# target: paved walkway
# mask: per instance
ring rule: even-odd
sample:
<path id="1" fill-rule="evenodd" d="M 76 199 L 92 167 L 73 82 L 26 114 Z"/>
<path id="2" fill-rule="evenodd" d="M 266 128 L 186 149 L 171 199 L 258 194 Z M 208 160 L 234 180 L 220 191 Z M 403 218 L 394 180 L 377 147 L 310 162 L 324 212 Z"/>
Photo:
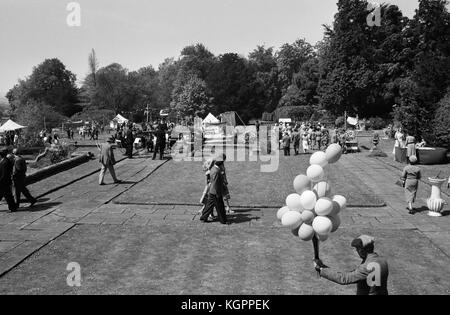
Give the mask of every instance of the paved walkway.
<path id="1" fill-rule="evenodd" d="M 116 165 L 116 172 L 119 179 L 126 181 L 122 184 L 114 185 L 98 186 L 98 163 L 93 162 L 73 169 L 67 173 L 49 178 L 30 187 L 31 191 L 37 196 L 44 194 L 49 188 L 53 189 L 60 185 L 65 185 L 70 178 L 73 180 L 83 178 L 64 188 L 55 191 L 45 196 L 44 201 L 39 203 L 32 209 L 28 209 L 12 214 L 7 212 L 7 207 L 4 203 L 0 207 L 0 276 L 9 271 L 35 252 L 72 228 L 97 208 L 101 208 L 106 203 L 133 187 L 136 183 L 145 179 L 155 170 L 167 161 L 153 161 L 149 159 L 136 158 L 132 160 L 125 160 Z M 112 222 L 118 218 L 109 217 Z M 96 172 L 86 177 L 88 173 Z M 81 173 L 76 174 L 77 170 Z"/>

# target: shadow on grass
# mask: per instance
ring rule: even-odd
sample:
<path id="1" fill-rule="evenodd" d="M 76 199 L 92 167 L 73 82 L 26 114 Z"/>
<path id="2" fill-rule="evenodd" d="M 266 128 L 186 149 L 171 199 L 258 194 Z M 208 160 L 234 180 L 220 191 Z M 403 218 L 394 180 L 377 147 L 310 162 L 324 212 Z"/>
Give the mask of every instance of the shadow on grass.
<path id="1" fill-rule="evenodd" d="M 260 217 L 254 215 L 248 214 L 242 214 L 242 212 L 240 211 L 234 211 L 237 212 L 233 215 L 228 215 L 228 220 L 233 224 L 241 224 L 248 223 L 252 221 L 260 219 Z"/>

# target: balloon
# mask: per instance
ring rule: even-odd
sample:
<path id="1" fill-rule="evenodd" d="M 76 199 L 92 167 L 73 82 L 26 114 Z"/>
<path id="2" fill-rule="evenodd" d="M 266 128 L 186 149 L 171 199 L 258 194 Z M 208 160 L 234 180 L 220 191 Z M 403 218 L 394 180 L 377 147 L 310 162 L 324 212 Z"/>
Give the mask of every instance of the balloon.
<path id="1" fill-rule="evenodd" d="M 330 219 L 326 217 L 319 216 L 314 219 L 313 224 L 312 226 L 315 232 L 320 235 L 328 235 L 330 234 L 333 227 Z"/>
<path id="2" fill-rule="evenodd" d="M 293 184 L 294 186 L 295 191 L 299 194 L 301 194 L 311 186 L 311 182 L 309 178 L 305 175 L 300 175 L 296 177 Z"/>
<path id="3" fill-rule="evenodd" d="M 316 194 L 318 198 L 321 198 L 326 197 L 330 194 L 331 190 L 331 188 L 329 184 L 325 181 L 323 181 L 318 183 L 314 186 L 313 190 Z"/>
<path id="4" fill-rule="evenodd" d="M 304 241 L 310 241 L 313 239 L 314 235 L 314 230 L 312 226 L 307 224 L 302 224 L 299 229 L 298 234 L 299 238 Z"/>
<path id="5" fill-rule="evenodd" d="M 330 235 L 320 235 L 318 234 L 317 236 L 319 240 L 319 241 L 324 242 L 327 240 L 328 240 L 329 236 Z"/>
<path id="6" fill-rule="evenodd" d="M 310 159 L 310 164 L 313 165 L 318 165 L 322 167 L 323 168 L 328 165 L 328 161 L 326 157 L 326 153 L 324 152 L 320 151 L 313 154 Z"/>
<path id="7" fill-rule="evenodd" d="M 347 203 L 347 199 L 345 197 L 340 195 L 337 195 L 333 197 L 333 201 L 336 201 L 340 206 L 341 211 L 345 210 L 346 208 Z"/>
<path id="8" fill-rule="evenodd" d="M 327 198 L 321 198 L 316 202 L 315 209 L 315 213 L 319 216 L 325 216 L 330 215 L 333 209 L 333 204 L 331 199 Z"/>
<path id="9" fill-rule="evenodd" d="M 333 233 L 337 231 L 341 224 L 341 220 L 339 215 L 334 215 L 336 216 L 328 216 L 332 223 L 332 228 L 331 233 Z"/>
<path id="10" fill-rule="evenodd" d="M 324 172 L 323 168 L 319 165 L 311 165 L 307 170 L 307 175 L 309 179 L 313 182 L 317 182 L 315 183 L 322 181 L 325 175 Z"/>
<path id="11" fill-rule="evenodd" d="M 332 202 L 333 206 L 332 213 L 331 211 L 330 216 L 335 216 L 339 214 L 341 210 L 341 208 L 338 202 L 337 202 L 333 200 Z"/>
<path id="12" fill-rule="evenodd" d="M 301 204 L 304 210 L 308 210 L 312 211 L 314 209 L 317 199 L 316 194 L 313 192 L 309 190 L 306 191 L 301 194 Z"/>
<path id="13" fill-rule="evenodd" d="M 315 217 L 315 214 L 311 211 L 306 210 L 302 212 L 301 217 L 302 221 L 306 224 L 310 224 L 311 225 Z"/>
<path id="14" fill-rule="evenodd" d="M 300 226 L 298 227 L 297 228 L 292 230 L 293 235 L 297 237 L 298 237 L 298 233 L 300 228 Z"/>
<path id="15" fill-rule="evenodd" d="M 292 211 L 302 212 L 303 210 L 302 204 L 301 201 L 301 196 L 297 194 L 290 194 L 286 199 L 286 203 L 288 208 Z"/>
<path id="16" fill-rule="evenodd" d="M 325 153 L 328 163 L 332 164 L 337 162 L 340 158 L 342 154 L 342 147 L 338 144 L 332 144 L 327 148 Z"/>
<path id="17" fill-rule="evenodd" d="M 277 214 L 277 218 L 280 220 L 282 219 L 283 215 L 287 213 L 287 212 L 291 210 L 286 206 L 278 210 Z"/>
<path id="18" fill-rule="evenodd" d="M 301 214 L 298 212 L 294 211 L 290 211 L 283 215 L 282 220 L 282 225 L 293 230 L 299 227 L 303 223 L 301 220 Z"/>

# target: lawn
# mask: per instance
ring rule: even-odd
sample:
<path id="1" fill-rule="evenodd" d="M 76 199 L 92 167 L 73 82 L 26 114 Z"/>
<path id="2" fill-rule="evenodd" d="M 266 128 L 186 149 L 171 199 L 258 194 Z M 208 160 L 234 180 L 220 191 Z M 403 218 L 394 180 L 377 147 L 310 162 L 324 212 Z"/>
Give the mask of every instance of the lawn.
<path id="1" fill-rule="evenodd" d="M 354 294 L 355 286 L 344 287 L 317 278 L 312 265 L 313 252 L 311 243 L 298 241 L 288 230 L 276 228 L 232 228 L 209 225 L 201 229 L 183 224 L 172 224 L 138 228 L 130 228 L 114 226 L 77 226 L 40 251 L 0 280 L 0 294 L 208 294 L 259 294 L 325 294 Z M 388 259 L 390 268 L 389 289 L 391 294 L 449 294 L 450 280 L 442 275 L 448 268 L 447 264 L 448 258 L 416 230 L 391 231 L 363 231 L 353 228 L 339 230 L 330 240 L 321 245 L 321 257 L 328 265 L 344 270 L 350 270 L 359 264 L 360 260 L 350 245 L 351 239 L 363 232 L 377 235 L 377 251 Z M 67 287 L 66 278 L 69 273 L 66 268 L 71 261 L 81 265 L 81 288 Z"/>
<path id="2" fill-rule="evenodd" d="M 293 188 L 293 180 L 298 174 L 305 173 L 309 165 L 309 155 L 302 155 L 297 157 L 293 156 L 289 157 L 280 156 L 279 170 L 273 173 L 261 173 L 260 168 L 261 164 L 257 162 L 227 162 L 226 165 L 232 206 L 249 207 L 267 207 L 274 208 L 283 206 L 288 195 L 295 192 Z M 201 162 L 178 162 L 170 161 L 168 165 L 160 169 L 149 178 L 113 201 L 117 203 L 146 204 L 176 204 L 197 205 L 203 190 L 205 181 Z M 384 206 L 384 201 L 377 196 L 360 180 L 353 175 L 351 171 L 339 163 L 328 167 L 328 179 L 331 184 L 334 194 L 340 194 L 347 197 L 350 206 Z M 348 158 L 343 155 L 343 159 Z"/>

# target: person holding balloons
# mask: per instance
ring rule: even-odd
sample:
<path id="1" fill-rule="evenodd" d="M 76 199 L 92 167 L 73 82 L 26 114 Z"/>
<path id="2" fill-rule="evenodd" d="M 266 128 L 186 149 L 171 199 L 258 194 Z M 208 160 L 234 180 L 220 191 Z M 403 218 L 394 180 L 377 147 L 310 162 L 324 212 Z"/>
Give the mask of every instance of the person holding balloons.
<path id="1" fill-rule="evenodd" d="M 362 262 L 356 269 L 350 272 L 342 272 L 336 271 L 324 265 L 320 259 L 316 259 L 314 264 L 317 272 L 319 273 L 320 277 L 341 285 L 357 284 L 357 295 L 388 295 L 388 290 L 387 286 L 389 273 L 388 263 L 385 259 L 374 252 L 374 237 L 363 235 L 352 241 L 351 246 L 355 248 Z"/>

